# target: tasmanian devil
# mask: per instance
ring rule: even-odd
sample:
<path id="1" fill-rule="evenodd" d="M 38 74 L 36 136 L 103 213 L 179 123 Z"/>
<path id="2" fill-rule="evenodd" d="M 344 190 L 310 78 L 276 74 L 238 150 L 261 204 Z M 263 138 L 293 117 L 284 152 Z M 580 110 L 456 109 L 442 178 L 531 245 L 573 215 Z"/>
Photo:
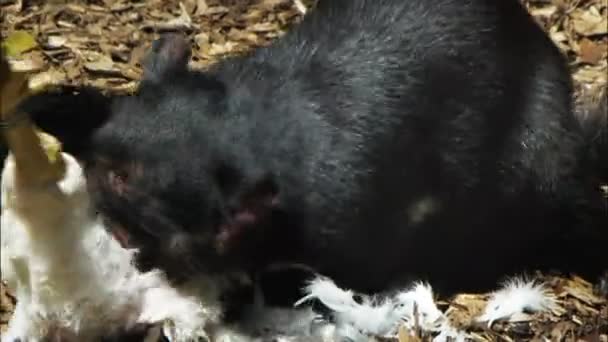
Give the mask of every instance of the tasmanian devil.
<path id="1" fill-rule="evenodd" d="M 138 249 L 141 268 L 160 267 L 176 282 L 201 272 L 255 271 L 277 263 L 302 263 L 335 280 L 338 285 L 362 292 L 383 291 L 411 279 L 426 279 L 439 291 L 475 290 L 494 285 L 504 275 L 536 269 L 556 268 L 594 278 L 607 268 L 608 214 L 594 179 L 598 156 L 592 158 L 588 138 L 574 114 L 570 73 L 562 54 L 517 0 L 324 0 L 297 25 L 273 44 L 224 60 L 201 72 L 189 69 L 190 46 L 182 36 L 167 34 L 153 44 L 139 89 L 134 96 L 107 98 L 91 91 L 63 96 L 42 93 L 23 105 L 40 126 L 63 139 L 66 151 L 76 154 L 84 164 L 98 211 Z"/>

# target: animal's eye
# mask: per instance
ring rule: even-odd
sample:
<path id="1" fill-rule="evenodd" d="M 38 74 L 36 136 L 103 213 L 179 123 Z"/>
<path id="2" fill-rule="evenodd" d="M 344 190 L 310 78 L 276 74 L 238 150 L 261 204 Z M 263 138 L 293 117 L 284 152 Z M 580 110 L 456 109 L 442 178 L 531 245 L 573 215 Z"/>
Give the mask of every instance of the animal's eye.
<path id="1" fill-rule="evenodd" d="M 126 185 L 128 177 L 129 176 L 125 173 L 127 172 L 114 171 L 110 171 L 108 174 L 108 181 L 110 186 L 115 192 L 119 194 L 123 194 L 126 190 Z"/>

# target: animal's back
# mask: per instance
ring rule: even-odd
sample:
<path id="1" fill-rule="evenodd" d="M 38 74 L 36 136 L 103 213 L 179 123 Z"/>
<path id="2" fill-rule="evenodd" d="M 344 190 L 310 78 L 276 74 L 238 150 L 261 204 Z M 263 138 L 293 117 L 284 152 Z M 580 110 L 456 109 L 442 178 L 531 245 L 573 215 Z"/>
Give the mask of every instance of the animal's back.
<path id="1" fill-rule="evenodd" d="M 571 109 L 571 82 L 565 62 L 557 49 L 517 1 L 462 1 L 434 0 L 425 2 L 384 0 L 377 1 L 361 0 L 357 1 L 321 1 L 318 9 L 283 39 L 268 48 L 259 49 L 252 58 L 222 65 L 219 73 L 223 78 L 256 95 L 272 93 L 269 99 L 260 100 L 266 107 L 290 109 L 289 114 L 280 110 L 259 111 L 247 119 L 254 121 L 272 119 L 278 123 L 255 128 L 271 135 L 276 126 L 286 125 L 280 134 L 293 131 L 294 136 L 314 136 L 317 147 L 302 151 L 320 167 L 327 163 L 346 167 L 353 163 L 376 165 L 376 159 L 390 159 L 388 170 L 396 169 L 395 157 L 406 156 L 408 173 L 429 154 L 437 154 L 444 171 L 458 178 L 458 188 L 465 189 L 477 186 L 484 176 L 480 174 L 485 167 L 496 168 L 495 162 L 502 160 L 506 168 L 524 162 L 518 158 L 525 154 L 532 158 L 548 155 L 543 149 L 560 148 L 564 154 L 552 153 L 544 159 L 548 165 L 541 170 L 530 160 L 520 168 L 540 173 L 537 180 L 551 182 L 557 177 L 555 168 L 582 143 Z M 566 132 L 574 141 L 549 141 Z M 284 156 L 280 147 L 266 153 Z M 366 167 L 359 167 L 359 171 L 371 177 Z M 518 150 L 524 143 L 531 151 Z M 323 175 L 327 172 L 314 172 L 310 176 Z M 257 65 L 261 71 L 252 74 Z"/>
<path id="2" fill-rule="evenodd" d="M 384 287 L 404 274 L 442 281 L 452 277 L 470 277 L 473 284 L 482 281 L 476 275 L 481 267 L 489 279 L 506 272 L 537 265 L 533 257 L 550 235 L 560 231 L 560 219 L 552 217 L 569 199 L 583 142 L 571 110 L 571 81 L 563 56 L 517 1 L 427 1 L 321 1 L 318 9 L 275 45 L 257 50 L 251 58 L 221 65 L 218 73 L 265 104 L 249 120 L 273 123 L 255 125 L 258 132 L 252 138 L 268 140 L 259 151 L 289 187 L 286 201 L 298 218 L 293 224 L 303 226 L 307 258 L 345 285 L 373 291 Z"/>

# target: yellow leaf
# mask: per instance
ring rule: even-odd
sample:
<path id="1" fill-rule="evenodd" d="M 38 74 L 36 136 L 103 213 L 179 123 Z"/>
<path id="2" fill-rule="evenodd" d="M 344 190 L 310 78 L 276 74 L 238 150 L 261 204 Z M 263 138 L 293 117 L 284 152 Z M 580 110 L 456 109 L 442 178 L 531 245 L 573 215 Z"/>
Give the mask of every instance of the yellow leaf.
<path id="1" fill-rule="evenodd" d="M 61 162 L 61 158 L 62 146 L 61 142 L 53 136 L 37 129 L 36 128 L 36 132 L 40 140 L 42 148 L 44 151 L 51 164 L 56 164 Z"/>
<path id="2" fill-rule="evenodd" d="M 15 31 L 6 38 L 4 42 L 2 42 L 2 48 L 4 49 L 7 56 L 14 57 L 19 56 L 19 55 L 36 47 L 37 43 L 34 37 L 29 33 L 25 31 Z"/>

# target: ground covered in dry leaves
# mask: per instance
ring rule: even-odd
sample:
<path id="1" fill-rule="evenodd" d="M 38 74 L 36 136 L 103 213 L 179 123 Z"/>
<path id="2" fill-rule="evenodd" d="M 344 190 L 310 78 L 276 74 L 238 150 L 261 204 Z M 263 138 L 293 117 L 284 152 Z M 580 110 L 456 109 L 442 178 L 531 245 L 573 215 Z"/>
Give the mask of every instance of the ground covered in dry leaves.
<path id="1" fill-rule="evenodd" d="M 92 85 L 116 93 L 125 93 L 134 89 L 141 74 L 141 59 L 158 32 L 169 31 L 187 32 L 193 40 L 194 50 L 191 65 L 202 69 L 229 54 L 240 53 L 252 48 L 270 43 L 314 7 L 313 1 L 273 0 L 87 0 L 68 1 L 56 0 L 0 0 L 2 22 L 0 28 L 2 41 L 13 60 L 14 69 L 32 72 L 31 86 L 36 88 L 52 84 Z M 466 327 L 475 332 L 475 339 L 481 341 L 495 340 L 514 341 L 526 340 L 543 341 L 608 341 L 608 300 L 593 295 L 591 284 L 580 278 L 545 277 L 547 282 L 560 299 L 562 309 L 548 314 L 534 315 L 516 324 L 495 324 L 492 329 L 472 324 L 472 318 L 482 310 L 488 295 L 463 294 L 442 303 L 456 326 Z M 608 0 L 524 0 L 530 11 L 550 34 L 553 39 L 569 57 L 577 87 L 577 95 L 596 97 L 600 88 L 608 82 Z M 0 330 L 4 331 L 15 301 L 2 284 L 0 288 Z M 412 341 L 403 335 L 401 341 Z"/>

